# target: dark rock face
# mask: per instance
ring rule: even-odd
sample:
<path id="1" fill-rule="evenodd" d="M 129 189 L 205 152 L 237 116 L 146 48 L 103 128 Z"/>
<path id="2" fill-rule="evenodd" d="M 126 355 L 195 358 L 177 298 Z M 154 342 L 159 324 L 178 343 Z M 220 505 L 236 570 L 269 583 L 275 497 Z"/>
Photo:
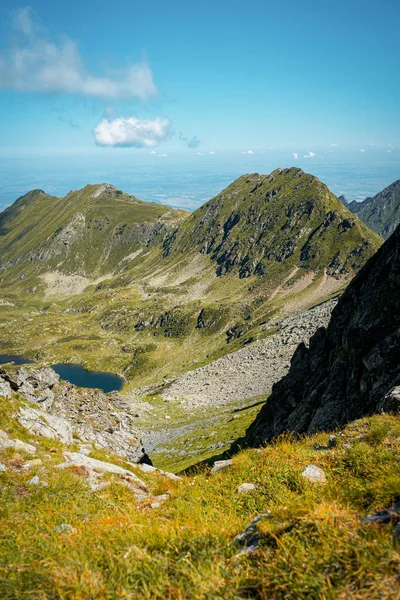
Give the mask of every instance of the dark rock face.
<path id="1" fill-rule="evenodd" d="M 349 421 L 375 412 L 398 410 L 398 390 L 392 390 L 400 384 L 400 225 L 395 232 L 368 262 L 351 283 L 334 310 L 328 328 L 320 328 L 311 339 L 309 348 L 300 343 L 292 358 L 290 372 L 273 387 L 272 394 L 247 432 L 247 441 L 252 447 L 271 440 L 285 431 L 304 433 L 332 429 Z"/>
<path id="2" fill-rule="evenodd" d="M 354 213 L 372 229 L 381 235 L 385 239 L 389 237 L 400 223 L 400 180 L 398 180 L 371 198 L 367 198 L 362 202 L 353 201 L 347 207 Z"/>

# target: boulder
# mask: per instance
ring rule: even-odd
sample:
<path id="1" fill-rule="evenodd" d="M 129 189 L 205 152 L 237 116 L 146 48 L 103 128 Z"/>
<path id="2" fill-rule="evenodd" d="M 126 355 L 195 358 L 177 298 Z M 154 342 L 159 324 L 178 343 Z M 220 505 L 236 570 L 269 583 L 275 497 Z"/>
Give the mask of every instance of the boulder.
<path id="1" fill-rule="evenodd" d="M 0 377 L 0 396 L 7 398 L 11 398 L 11 392 L 12 392 L 10 384 L 2 377 Z"/>
<path id="2" fill-rule="evenodd" d="M 325 473 L 322 469 L 317 466 L 311 464 L 307 466 L 301 474 L 304 478 L 313 483 L 326 483 L 326 477 Z"/>
<path id="3" fill-rule="evenodd" d="M 89 484 L 93 491 L 97 491 L 103 488 L 110 483 L 106 482 L 99 483 L 99 479 L 101 479 L 105 473 L 112 474 L 118 476 L 119 480 L 122 484 L 126 485 L 134 492 L 137 499 L 142 499 L 148 496 L 148 489 L 145 483 L 141 480 L 132 472 L 117 465 L 89 457 L 81 453 L 65 452 L 64 455 L 66 462 L 56 466 L 59 468 L 78 467 L 86 469 Z"/>
<path id="4" fill-rule="evenodd" d="M 228 460 L 223 460 L 215 461 L 211 470 L 211 473 L 214 474 L 224 469 L 229 467 L 233 465 L 233 460 L 231 459 L 226 459 Z"/>
<path id="5" fill-rule="evenodd" d="M 258 487 L 254 484 L 252 483 L 244 483 L 239 486 L 238 487 L 236 491 L 239 494 L 246 494 L 256 490 L 257 488 Z"/>
<path id="6" fill-rule="evenodd" d="M 36 454 L 36 447 L 31 444 L 22 441 L 17 439 L 11 440 L 6 432 L 0 429 L 0 448 L 13 448 L 18 451 L 23 451 L 29 454 Z"/>
<path id="7" fill-rule="evenodd" d="M 21 408 L 17 416 L 20 423 L 23 426 L 30 432 L 38 436 L 61 441 L 63 443 L 68 445 L 72 443 L 72 425 L 66 420 L 36 409 L 30 408 L 25 409 Z"/>

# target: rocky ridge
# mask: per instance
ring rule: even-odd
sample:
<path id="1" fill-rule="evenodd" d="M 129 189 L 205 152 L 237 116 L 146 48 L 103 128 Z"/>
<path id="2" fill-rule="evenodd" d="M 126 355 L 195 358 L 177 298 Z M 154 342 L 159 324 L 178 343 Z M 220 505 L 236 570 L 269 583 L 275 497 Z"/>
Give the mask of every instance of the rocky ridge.
<path id="1" fill-rule="evenodd" d="M 399 412 L 399 394 L 396 388 L 400 383 L 400 225 L 392 235 L 352 281 L 338 302 L 327 329 L 321 327 L 311 339 L 309 348 L 301 342 L 292 358 L 289 373 L 274 386 L 271 396 L 247 432 L 247 441 L 252 446 L 256 446 L 277 436 L 287 430 L 299 433 L 311 433 L 321 429 L 331 429 L 341 426 L 348 421 L 381 411 Z"/>
<path id="2" fill-rule="evenodd" d="M 99 390 L 82 389 L 62 381 L 52 368 L 28 368 L 22 367 L 18 369 L 0 369 L 0 388 L 4 396 L 11 397 L 12 391 L 17 392 L 27 401 L 26 406 L 20 408 L 17 418 L 26 429 L 35 435 L 59 440 L 69 446 L 75 437 L 82 443 L 89 443 L 95 446 L 115 453 L 134 463 L 151 462 L 144 450 L 138 430 L 133 425 L 135 418 L 135 407 L 117 394 L 108 396 Z M 146 407 L 144 402 L 141 407 L 144 411 Z"/>
<path id="3" fill-rule="evenodd" d="M 362 202 L 358 202 L 354 201 L 348 204 L 348 208 L 360 218 L 365 224 L 384 238 L 388 238 L 395 230 L 400 223 L 400 180 L 398 180 L 374 196 L 366 199 Z"/>

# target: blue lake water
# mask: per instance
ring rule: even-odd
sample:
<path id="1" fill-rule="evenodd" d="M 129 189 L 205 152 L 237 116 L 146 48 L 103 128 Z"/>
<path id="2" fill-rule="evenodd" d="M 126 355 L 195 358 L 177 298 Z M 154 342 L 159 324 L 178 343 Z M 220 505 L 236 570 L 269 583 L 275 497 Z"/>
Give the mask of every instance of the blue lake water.
<path id="1" fill-rule="evenodd" d="M 80 387 L 99 389 L 106 393 L 121 390 L 124 382 L 120 377 L 111 373 L 92 371 L 88 371 L 78 364 L 56 364 L 51 367 L 59 374 L 61 379 L 69 382 Z M 17 365 L 33 364 L 35 361 L 16 355 L 0 354 L 0 365 L 10 363 Z"/>
<path id="2" fill-rule="evenodd" d="M 123 380 L 116 375 L 109 373 L 103 372 L 87 371 L 77 364 L 56 364 L 51 367 L 59 374 L 62 379 L 80 387 L 101 389 L 104 392 L 119 391 L 123 385 Z"/>

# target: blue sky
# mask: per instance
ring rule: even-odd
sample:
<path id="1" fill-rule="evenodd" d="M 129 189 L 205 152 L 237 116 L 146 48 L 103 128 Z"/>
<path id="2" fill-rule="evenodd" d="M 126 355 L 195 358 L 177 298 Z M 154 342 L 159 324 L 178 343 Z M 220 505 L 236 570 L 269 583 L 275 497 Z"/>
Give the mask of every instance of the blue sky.
<path id="1" fill-rule="evenodd" d="M 83 160 L 110 160 L 124 155 L 147 163 L 167 156 L 193 161 L 243 153 L 284 152 L 289 163 L 330 154 L 372 152 L 391 162 L 400 155 L 400 47 L 398 43 L 399 1 L 269 1 L 204 0 L 200 3 L 176 0 L 147 2 L 70 0 L 67 4 L 46 0 L 32 0 L 29 5 L 2 0 L 0 11 L 0 157 L 8 158 L 82 155 Z"/>

